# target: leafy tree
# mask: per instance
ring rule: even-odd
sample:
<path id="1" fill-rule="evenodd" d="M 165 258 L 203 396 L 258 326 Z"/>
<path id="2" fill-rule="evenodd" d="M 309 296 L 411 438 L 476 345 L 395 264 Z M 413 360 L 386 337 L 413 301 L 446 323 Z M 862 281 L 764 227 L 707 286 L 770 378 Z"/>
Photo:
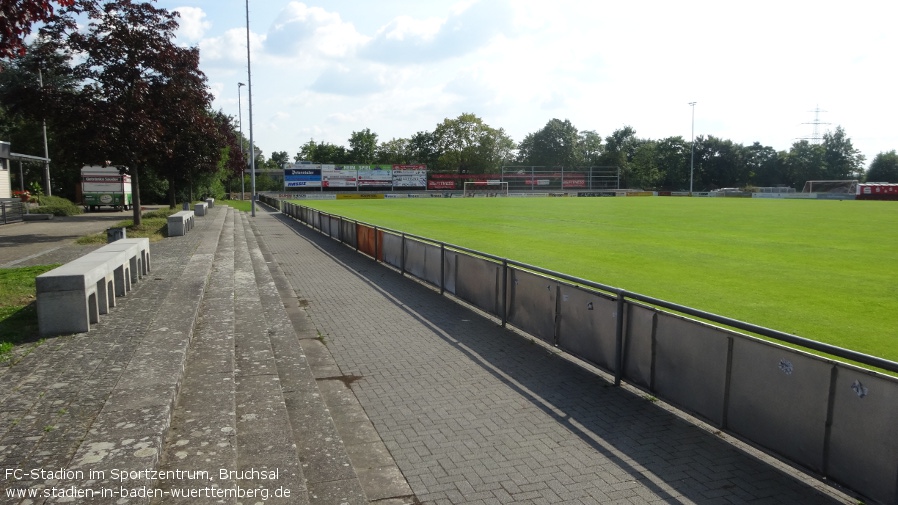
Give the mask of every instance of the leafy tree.
<path id="1" fill-rule="evenodd" d="M 788 152 L 782 152 L 779 156 L 779 163 L 783 170 L 783 175 L 788 186 L 801 190 L 804 186 L 805 182 L 809 180 L 819 180 L 826 179 L 824 166 L 826 150 L 821 144 L 812 144 L 806 140 L 801 140 L 794 143 Z"/>
<path id="2" fill-rule="evenodd" d="M 746 165 L 749 171 L 749 182 L 757 186 L 764 187 L 772 187 L 785 184 L 786 182 L 783 176 L 779 162 L 779 158 L 776 151 L 771 147 L 762 145 L 758 142 L 756 142 L 745 148 L 745 159 Z"/>
<path id="3" fill-rule="evenodd" d="M 425 132 L 418 132 L 409 139 L 409 154 L 411 163 L 427 164 L 431 169 L 435 168 L 439 155 L 435 137 L 433 133 L 424 131 Z"/>
<path id="4" fill-rule="evenodd" d="M 271 157 L 269 161 L 274 165 L 274 168 L 280 169 L 284 165 L 289 163 L 289 154 L 285 151 L 276 151 L 271 153 Z"/>
<path id="5" fill-rule="evenodd" d="M 314 163 L 331 164 L 346 164 L 349 158 L 345 147 L 329 143 L 323 142 L 316 143 L 314 139 L 310 139 L 307 143 L 302 146 L 299 151 L 294 157 L 294 161 L 309 161 Z"/>
<path id="6" fill-rule="evenodd" d="M 863 163 L 865 158 L 859 151 L 853 147 L 852 143 L 841 126 L 837 126 L 834 132 L 828 132 L 824 134 L 822 144 L 825 150 L 824 158 L 825 170 L 822 178 L 833 180 L 858 179 L 862 177 L 864 173 Z"/>
<path id="7" fill-rule="evenodd" d="M 26 49 L 24 40 L 31 32 L 33 23 L 45 22 L 51 19 L 54 13 L 53 2 L 46 0 L 4 0 L 0 5 L 0 58 L 8 58 L 25 55 Z M 75 0 L 56 0 L 57 5 L 70 7 L 75 4 Z"/>
<path id="8" fill-rule="evenodd" d="M 876 155 L 871 163 L 866 175 L 866 181 L 871 182 L 883 182 L 898 183 L 898 156 L 895 149 L 887 152 L 881 152 Z"/>
<path id="9" fill-rule="evenodd" d="M 367 127 L 364 130 L 352 133 L 349 140 L 349 144 L 350 148 L 348 154 L 349 162 L 366 165 L 374 163 L 377 157 L 377 134 L 372 132 Z"/>
<path id="10" fill-rule="evenodd" d="M 205 187 L 206 196 L 221 197 L 223 190 L 218 182 L 223 168 L 222 161 L 227 159 L 228 153 L 222 149 L 234 140 L 229 139 L 228 131 L 232 130 L 230 120 L 222 113 L 213 113 L 208 109 L 212 98 L 207 89 L 205 76 L 197 70 L 199 62 L 199 52 L 196 48 L 173 52 L 172 78 L 155 83 L 150 89 L 150 99 L 155 105 L 157 120 L 163 125 L 155 149 L 146 159 L 158 177 L 167 181 L 169 206 L 174 207 L 176 203 L 176 190 L 179 185 L 187 184 L 190 189 L 188 199 L 193 200 L 193 188 Z"/>
<path id="11" fill-rule="evenodd" d="M 410 143 L 409 139 L 401 138 L 394 138 L 388 141 L 383 142 L 377 147 L 376 156 L 376 162 L 386 164 L 411 164 L 413 159 Z"/>
<path id="12" fill-rule="evenodd" d="M 580 132 L 578 142 L 578 152 L 579 164 L 586 166 L 594 166 L 599 164 L 600 158 L 604 148 L 602 144 L 602 138 L 598 133 L 593 130 L 585 130 Z"/>
<path id="13" fill-rule="evenodd" d="M 630 170 L 629 172 L 628 187 L 632 188 L 651 189 L 657 187 L 663 179 L 660 165 L 659 146 L 659 142 L 651 140 L 647 140 L 638 144 L 629 165 Z"/>
<path id="14" fill-rule="evenodd" d="M 80 182 L 80 160 L 76 155 L 81 141 L 77 128 L 72 128 L 72 122 L 76 125 L 84 122 L 80 105 L 80 83 L 74 78 L 68 57 L 39 42 L 27 47 L 24 55 L 10 60 L 0 74 L 0 138 L 10 141 L 15 151 L 35 155 L 44 156 L 42 124 L 46 122 L 51 172 L 52 194 L 75 199 L 75 187 Z M 43 164 L 24 164 L 25 181 L 43 180 Z M 43 86 L 39 84 L 39 72 L 42 76 Z"/>
<path id="15" fill-rule="evenodd" d="M 195 49 L 180 48 L 174 44 L 174 32 L 177 28 L 176 15 L 147 3 L 137 3 L 131 0 L 111 0 L 98 7 L 90 6 L 85 8 L 89 22 L 85 30 L 79 29 L 73 10 L 62 9 L 41 31 L 45 39 L 56 44 L 59 50 L 78 55 L 80 63 L 73 67 L 75 76 L 84 83 L 81 94 L 86 113 L 79 129 L 84 133 L 85 161 L 94 163 L 109 159 L 125 160 L 135 188 L 134 223 L 141 223 L 139 175 L 143 166 L 153 158 L 163 142 L 166 121 L 161 104 L 166 93 L 177 87 L 177 81 L 189 75 L 194 77 L 189 85 L 205 79 L 196 66 L 198 54 Z M 198 119 L 208 104 L 201 100 L 181 114 Z M 90 120 L 90 129 L 84 124 Z"/>
<path id="16" fill-rule="evenodd" d="M 446 119 L 436 127 L 432 135 L 432 141 L 436 156 L 435 169 L 440 172 L 473 173 L 494 173 L 499 171 L 502 165 L 510 159 L 514 143 L 502 129 L 495 129 L 484 123 L 482 119 L 471 113 L 465 113 L 454 119 Z"/>
<path id="17" fill-rule="evenodd" d="M 636 149 L 640 142 L 636 135 L 635 129 L 629 126 L 625 126 L 616 130 L 605 139 L 605 148 L 600 157 L 600 165 L 614 167 L 620 169 L 621 185 L 624 187 L 629 187 L 629 182 L 630 162 L 635 155 Z"/>
<path id="18" fill-rule="evenodd" d="M 743 146 L 732 142 L 709 135 L 708 137 L 700 136 L 695 139 L 695 156 L 696 176 L 694 182 L 698 181 L 698 186 L 709 189 L 744 186 L 749 181 L 749 171 L 743 156 Z"/>
<path id="19" fill-rule="evenodd" d="M 552 119 L 541 129 L 534 133 L 528 134 L 519 146 L 519 160 L 528 165 L 552 167 L 573 167 L 581 164 L 582 158 L 579 146 L 579 133 L 569 120 Z"/>
<path id="20" fill-rule="evenodd" d="M 661 180 L 658 182 L 661 187 L 671 190 L 687 190 L 689 186 L 690 172 L 691 145 L 680 136 L 674 136 L 657 141 L 656 152 Z"/>

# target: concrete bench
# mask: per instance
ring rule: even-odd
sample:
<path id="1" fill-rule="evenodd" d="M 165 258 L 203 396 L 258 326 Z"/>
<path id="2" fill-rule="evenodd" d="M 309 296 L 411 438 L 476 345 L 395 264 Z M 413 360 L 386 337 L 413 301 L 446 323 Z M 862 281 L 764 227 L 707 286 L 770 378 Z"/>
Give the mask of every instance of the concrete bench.
<path id="1" fill-rule="evenodd" d="M 195 221 L 195 211 L 185 210 L 171 215 L 167 217 L 168 236 L 183 236 L 194 227 Z"/>
<path id="2" fill-rule="evenodd" d="M 209 207 L 208 203 L 206 202 L 195 203 L 194 211 L 196 216 L 205 216 Z"/>
<path id="3" fill-rule="evenodd" d="M 213 208 L 214 206 L 214 198 L 209 197 L 211 198 L 206 198 L 205 201 L 208 205 L 208 208 Z"/>
<path id="4" fill-rule="evenodd" d="M 115 296 L 124 296 L 140 278 L 148 274 L 150 266 L 149 239 L 143 238 L 118 240 L 57 268 L 36 277 L 37 306 L 39 330 L 41 337 L 90 331 L 90 324 L 99 322 L 99 315 L 108 313 L 115 305 Z"/>

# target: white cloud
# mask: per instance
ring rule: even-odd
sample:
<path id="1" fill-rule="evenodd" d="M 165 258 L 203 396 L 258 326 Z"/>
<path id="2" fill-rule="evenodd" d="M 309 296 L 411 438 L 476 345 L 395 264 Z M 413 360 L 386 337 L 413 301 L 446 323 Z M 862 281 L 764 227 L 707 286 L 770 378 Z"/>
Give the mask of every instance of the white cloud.
<path id="1" fill-rule="evenodd" d="M 231 68 L 234 64 L 246 66 L 246 28 L 234 28 L 224 32 L 221 36 L 203 39 L 199 43 L 203 64 L 218 66 L 224 64 Z M 264 45 L 265 41 L 264 37 L 251 32 L 250 37 L 252 54 L 258 53 Z"/>
<path id="2" fill-rule="evenodd" d="M 310 7 L 300 2 L 291 2 L 281 12 L 269 30 L 267 38 L 267 50 L 272 54 L 289 57 L 293 56 L 308 55 L 332 58 L 342 58 L 350 55 L 368 39 L 357 31 L 352 24 L 343 21 L 338 13 L 329 12 L 319 7 Z"/>
<path id="3" fill-rule="evenodd" d="M 745 144 L 756 142 L 786 150 L 796 138 L 808 135 L 815 105 L 827 111 L 820 119 L 841 126 L 870 159 L 878 151 L 898 148 L 889 118 L 898 115 L 898 104 L 892 97 L 891 59 L 898 36 L 889 23 L 898 15 L 898 3 L 875 2 L 844 7 L 807 1 L 756 0 L 752 5 L 725 5 L 707 0 L 600 3 L 569 0 L 463 0 L 444 0 L 415 3 L 387 0 L 375 5 L 359 0 L 342 0 L 313 6 L 299 2 L 259 5 L 254 13 L 253 56 L 254 105 L 261 120 L 257 137 L 272 150 L 294 149 L 309 137 L 345 145 L 351 132 L 369 127 L 383 139 L 410 136 L 464 112 L 472 112 L 519 141 L 554 118 L 569 119 L 580 130 L 597 130 L 602 137 L 625 125 L 633 126 L 641 138 L 690 137 L 690 101 L 695 101 L 695 135 L 713 135 Z M 205 18 L 197 8 L 183 37 L 201 36 L 202 66 L 227 111 L 236 107 L 235 81 L 246 81 L 246 35 L 241 12 L 209 11 Z M 199 0 L 182 0 L 179 4 L 203 6 Z"/>
<path id="4" fill-rule="evenodd" d="M 353 70 L 343 67 L 330 68 L 321 73 L 315 81 L 310 85 L 310 89 L 316 92 L 351 96 L 366 95 L 380 91 L 384 88 L 385 80 L 381 73 L 373 69 Z"/>
<path id="5" fill-rule="evenodd" d="M 410 63 L 421 64 L 433 63 L 450 58 L 464 55 L 483 47 L 496 36 L 510 29 L 513 16 L 513 9 L 507 0 L 480 0 L 450 13 L 445 19 L 432 18 L 416 20 L 406 16 L 399 16 L 379 31 L 361 52 L 362 56 L 375 61 L 394 64 Z"/>
<path id="6" fill-rule="evenodd" d="M 415 40 L 429 42 L 435 38 L 443 24 L 443 20 L 435 17 L 422 20 L 418 20 L 408 16 L 399 16 L 391 21 L 389 24 L 379 30 L 377 36 L 388 40 L 401 42 L 408 40 Z"/>
<path id="7" fill-rule="evenodd" d="M 196 7 L 188 7 L 178 7 L 174 9 L 181 17 L 178 19 L 179 27 L 176 33 L 177 39 L 181 42 L 189 45 L 202 39 L 207 31 L 211 28 L 212 24 L 206 20 L 206 14 L 203 9 Z"/>

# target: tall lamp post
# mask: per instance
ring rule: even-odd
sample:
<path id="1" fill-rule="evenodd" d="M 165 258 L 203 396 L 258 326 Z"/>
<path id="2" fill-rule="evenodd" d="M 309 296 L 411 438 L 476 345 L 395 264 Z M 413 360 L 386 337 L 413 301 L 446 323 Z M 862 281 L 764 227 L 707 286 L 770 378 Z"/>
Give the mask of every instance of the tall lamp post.
<path id="1" fill-rule="evenodd" d="M 248 102 L 250 140 L 249 149 L 251 176 L 251 216 L 256 217 L 255 207 L 256 193 L 254 144 L 253 133 L 252 104 L 251 58 L 250 60 L 250 35 L 249 12 L 249 0 L 246 0 L 246 23 L 247 45 L 247 61 L 248 83 L 248 88 L 249 104 Z"/>
<path id="2" fill-rule="evenodd" d="M 690 171 L 690 178 L 689 195 L 692 196 L 693 192 L 693 184 L 694 162 L 694 111 L 696 102 L 689 102 L 689 104 L 692 108 L 692 116 L 691 139 L 691 148 Z"/>
<path id="3" fill-rule="evenodd" d="M 43 141 L 44 145 L 44 168 L 46 185 L 45 188 L 45 192 L 47 196 L 52 196 L 51 183 L 50 179 L 49 158 L 47 136 L 46 122 L 45 118 L 42 118 Z M 40 67 L 38 68 L 39 76 L 39 84 L 42 91 L 43 91 L 43 86 L 42 71 Z"/>
<path id="4" fill-rule="evenodd" d="M 245 182 L 244 184 L 245 175 L 246 159 L 244 155 L 242 131 L 242 116 L 241 93 L 241 88 L 246 85 L 242 82 L 238 82 L 238 123 L 239 135 L 241 158 L 243 163 L 243 167 L 241 170 L 241 201 L 245 200 Z"/>

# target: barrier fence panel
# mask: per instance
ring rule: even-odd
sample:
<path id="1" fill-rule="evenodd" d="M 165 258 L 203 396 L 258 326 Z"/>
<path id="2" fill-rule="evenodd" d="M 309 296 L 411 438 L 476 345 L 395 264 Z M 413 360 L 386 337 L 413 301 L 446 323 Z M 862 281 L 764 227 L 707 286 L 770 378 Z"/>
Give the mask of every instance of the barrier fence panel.
<path id="1" fill-rule="evenodd" d="M 357 223 L 356 229 L 357 231 L 358 249 L 359 251 L 372 257 L 378 260 L 376 237 L 375 228 Z"/>
<path id="2" fill-rule="evenodd" d="M 820 358 L 804 354 L 788 348 L 758 340 L 736 337 L 733 344 L 731 375 L 726 427 L 736 433 L 794 461 L 800 461 L 814 471 L 822 472 L 826 423 L 832 365 Z"/>
<path id="3" fill-rule="evenodd" d="M 459 252 L 447 250 L 444 255 L 443 264 L 444 264 L 443 285 L 443 289 L 451 294 L 456 295 L 456 276 Z"/>
<path id="4" fill-rule="evenodd" d="M 323 213 L 319 213 L 319 230 L 323 233 L 329 236 L 330 234 L 330 229 L 329 225 L 330 221 L 330 215 Z"/>
<path id="5" fill-rule="evenodd" d="M 329 235 L 329 215 L 322 212 L 320 212 L 318 217 L 318 227 L 317 225 L 318 230 L 327 235 Z"/>
<path id="6" fill-rule="evenodd" d="M 708 420 L 717 426 L 721 426 L 723 419 L 729 344 L 730 340 L 723 330 L 665 313 L 659 313 L 656 330 L 655 375 L 655 389 L 660 396 Z"/>
<path id="7" fill-rule="evenodd" d="M 499 288 L 501 281 L 501 265 L 485 259 L 472 256 L 465 254 L 459 253 L 454 256 L 456 260 L 455 281 L 455 295 L 478 308 L 494 315 L 499 315 Z"/>
<path id="8" fill-rule="evenodd" d="M 423 241 L 395 232 L 330 216 L 309 208 L 285 206 L 286 210 L 321 232 L 337 237 L 364 253 L 438 287 L 544 341 L 617 374 L 617 311 L 623 309 L 621 378 L 740 437 L 881 503 L 898 503 L 898 379 L 709 324 L 701 319 L 751 332 L 898 372 L 895 363 L 841 349 L 834 352 L 818 343 L 662 301 L 525 265 L 509 266 L 510 260 L 483 257 L 455 246 Z"/>
<path id="9" fill-rule="evenodd" d="M 557 291 L 557 281 L 541 276 L 513 268 L 509 268 L 507 293 L 508 301 L 508 310 L 507 314 L 508 322 L 521 329 L 551 344 L 555 345 L 555 319 Z"/>
<path id="10" fill-rule="evenodd" d="M 340 228 L 341 218 L 337 216 L 330 216 L 329 230 L 329 234 L 332 238 L 340 240 L 341 239 L 340 232 Z"/>
<path id="11" fill-rule="evenodd" d="M 405 246 L 405 270 L 409 273 L 417 278 L 439 287 L 441 284 L 441 248 L 431 244 L 406 237 Z"/>
<path id="12" fill-rule="evenodd" d="M 588 290 L 560 283 L 560 295 L 558 316 L 559 320 L 558 327 L 557 343 L 560 348 L 610 371 L 615 371 L 616 329 L 615 325 L 616 301 Z"/>
<path id="13" fill-rule="evenodd" d="M 357 241 L 356 232 L 357 230 L 355 221 L 346 220 L 344 219 L 341 223 L 341 236 L 342 242 L 354 248 L 358 247 L 357 246 Z"/>
<path id="14" fill-rule="evenodd" d="M 657 324 L 658 312 L 653 309 L 632 303 L 626 303 L 626 329 L 624 341 L 624 352 L 623 375 L 630 383 L 654 391 L 654 384 L 655 331 Z"/>
<path id="15" fill-rule="evenodd" d="M 382 256 L 381 260 L 386 263 L 400 270 L 403 270 L 403 241 L 405 237 L 391 233 L 385 232 L 382 235 Z"/>
<path id="16" fill-rule="evenodd" d="M 836 368 L 827 471 L 827 476 L 882 503 L 898 504 L 898 379 L 875 374 L 846 365 L 838 364 Z"/>

